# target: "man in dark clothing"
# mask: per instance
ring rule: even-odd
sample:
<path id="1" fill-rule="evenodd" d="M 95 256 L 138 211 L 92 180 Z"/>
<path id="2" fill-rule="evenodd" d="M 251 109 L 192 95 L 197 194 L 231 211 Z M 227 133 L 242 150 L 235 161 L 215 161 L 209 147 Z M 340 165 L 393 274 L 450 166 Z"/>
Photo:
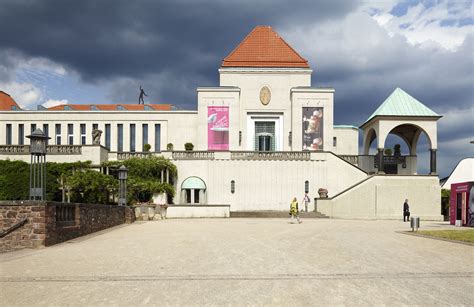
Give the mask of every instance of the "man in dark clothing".
<path id="1" fill-rule="evenodd" d="M 410 217 L 409 205 L 408 204 L 408 199 L 406 199 L 403 205 L 403 216 L 404 222 L 409 221 Z"/>

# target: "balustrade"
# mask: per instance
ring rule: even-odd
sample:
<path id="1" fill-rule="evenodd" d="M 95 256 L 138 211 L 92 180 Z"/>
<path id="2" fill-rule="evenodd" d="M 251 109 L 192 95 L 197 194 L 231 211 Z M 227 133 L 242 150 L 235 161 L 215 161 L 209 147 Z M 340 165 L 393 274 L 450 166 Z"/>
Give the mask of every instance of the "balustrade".
<path id="1" fill-rule="evenodd" d="M 310 160 L 311 156 L 311 153 L 306 151 L 304 152 L 287 152 L 283 151 L 273 152 L 267 152 L 245 151 L 235 151 L 231 153 L 231 159 L 238 160 Z"/>
<path id="2" fill-rule="evenodd" d="M 68 154 L 82 154 L 82 145 L 47 145 L 47 154 L 57 155 Z M 0 154 L 30 154 L 30 145 L 0 145 Z"/>
<path id="3" fill-rule="evenodd" d="M 62 205 L 60 206 L 56 206 L 56 223 L 62 226 L 74 226 L 75 224 L 75 206 L 66 206 Z"/>

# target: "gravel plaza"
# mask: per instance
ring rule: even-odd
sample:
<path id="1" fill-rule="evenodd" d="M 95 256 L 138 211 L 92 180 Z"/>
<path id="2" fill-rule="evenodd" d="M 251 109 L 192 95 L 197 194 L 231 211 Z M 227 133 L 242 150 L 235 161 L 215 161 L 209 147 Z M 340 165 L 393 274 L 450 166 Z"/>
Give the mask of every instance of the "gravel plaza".
<path id="1" fill-rule="evenodd" d="M 122 306 L 143 305 L 363 305 L 385 304 L 390 305 L 471 305 L 474 291 L 474 246 L 406 235 L 398 232 L 408 230 L 410 224 L 399 221 L 324 219 L 307 219 L 301 224 L 290 224 L 288 219 L 259 219 L 233 218 L 229 219 L 181 219 L 150 222 L 138 222 L 125 226 L 120 226 L 98 233 L 39 250 L 24 250 L 0 255 L 0 306 L 48 305 L 63 306 L 118 305 Z M 422 222 L 422 230 L 450 228 L 445 222 Z"/>

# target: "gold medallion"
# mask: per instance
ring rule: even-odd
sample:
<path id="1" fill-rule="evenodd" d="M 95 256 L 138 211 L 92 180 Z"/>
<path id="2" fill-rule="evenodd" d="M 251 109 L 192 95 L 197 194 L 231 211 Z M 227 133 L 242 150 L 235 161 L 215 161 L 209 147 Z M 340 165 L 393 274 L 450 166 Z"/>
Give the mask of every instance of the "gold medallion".
<path id="1" fill-rule="evenodd" d="M 266 86 L 265 86 L 261 88 L 260 93 L 260 100 L 263 105 L 268 105 L 271 99 L 271 94 L 270 89 Z"/>

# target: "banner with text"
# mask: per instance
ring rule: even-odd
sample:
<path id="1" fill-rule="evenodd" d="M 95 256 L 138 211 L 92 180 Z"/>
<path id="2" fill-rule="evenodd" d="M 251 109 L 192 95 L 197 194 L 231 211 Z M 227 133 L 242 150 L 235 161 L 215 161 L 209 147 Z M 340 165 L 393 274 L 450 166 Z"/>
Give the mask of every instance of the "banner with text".
<path id="1" fill-rule="evenodd" d="M 229 150 L 229 108 L 226 106 L 208 106 L 208 150 Z"/>
<path id="2" fill-rule="evenodd" d="M 302 117 L 302 124 L 303 150 L 312 150 L 310 151 L 319 150 L 323 150 L 323 107 L 303 107 Z"/>

